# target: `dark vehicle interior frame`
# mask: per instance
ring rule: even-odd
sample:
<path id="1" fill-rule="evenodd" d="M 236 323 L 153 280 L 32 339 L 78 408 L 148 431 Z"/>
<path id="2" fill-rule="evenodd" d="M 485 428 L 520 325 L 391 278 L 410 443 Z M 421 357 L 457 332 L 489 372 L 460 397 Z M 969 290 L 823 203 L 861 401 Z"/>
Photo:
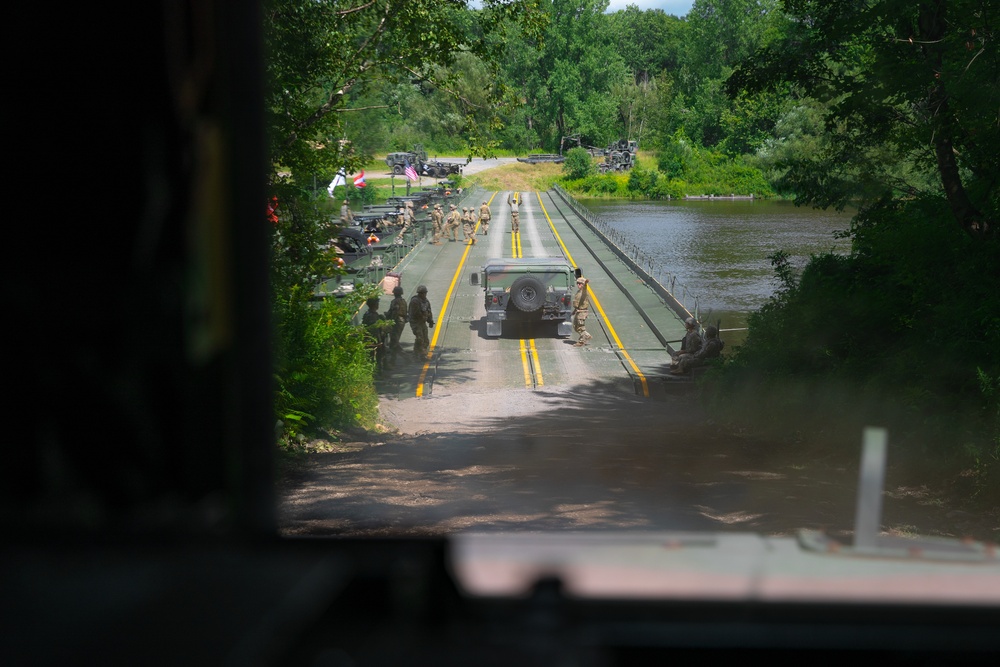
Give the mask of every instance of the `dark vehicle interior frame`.
<path id="1" fill-rule="evenodd" d="M 0 664 L 269 665 L 641 665 L 726 659 L 868 660 L 891 664 L 997 664 L 999 616 L 994 608 L 712 601 L 590 600 L 565 596 L 559 579 L 542 577 L 524 598 L 472 598 L 461 593 L 448 566 L 448 538 L 282 539 L 277 532 L 267 223 L 260 3 L 229 0 L 181 3 L 157 0 L 124 6 L 66 5 L 55 22 L 42 6 L 9 16 L 8 31 L 45 41 L 52 49 L 36 67 L 12 68 L 9 90 L 32 91 L 9 109 L 7 128 L 27 138 L 7 158 L 39 192 L 18 193 L 10 219 L 32 221 L 52 189 L 49 175 L 58 156 L 62 201 L 84 203 L 53 245 L 43 224 L 22 226 L 26 252 L 11 253 L 5 303 L 13 311 L 8 320 L 8 437 L 0 479 L 4 544 L 0 551 Z M 66 100 L 86 100 L 88 125 L 67 148 L 57 128 L 66 124 Z"/>

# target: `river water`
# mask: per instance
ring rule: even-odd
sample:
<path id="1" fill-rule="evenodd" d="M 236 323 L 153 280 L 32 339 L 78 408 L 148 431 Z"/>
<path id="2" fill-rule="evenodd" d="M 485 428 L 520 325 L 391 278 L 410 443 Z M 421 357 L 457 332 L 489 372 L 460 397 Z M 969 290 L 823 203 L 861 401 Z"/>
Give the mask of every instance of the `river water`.
<path id="1" fill-rule="evenodd" d="M 793 265 L 799 268 L 805 265 L 811 255 L 829 252 L 846 253 L 850 250 L 849 240 L 835 237 L 835 233 L 849 228 L 851 212 L 825 211 L 802 207 L 783 201 L 630 201 L 580 198 L 579 202 L 609 223 L 676 279 L 674 291 L 693 313 L 696 299 L 699 314 L 706 325 L 720 319 L 726 342 L 736 344 L 742 341 L 747 315 L 762 306 L 774 294 L 777 284 L 768 256 L 780 250 L 788 254 Z"/>

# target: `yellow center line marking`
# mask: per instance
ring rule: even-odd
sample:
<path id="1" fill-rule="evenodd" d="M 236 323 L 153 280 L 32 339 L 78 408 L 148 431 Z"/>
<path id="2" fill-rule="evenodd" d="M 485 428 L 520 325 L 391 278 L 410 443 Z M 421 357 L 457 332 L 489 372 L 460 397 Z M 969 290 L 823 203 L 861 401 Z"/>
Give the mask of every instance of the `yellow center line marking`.
<path id="1" fill-rule="evenodd" d="M 420 398 L 423 394 L 424 385 L 431 362 L 433 359 L 433 352 L 446 319 L 447 309 L 456 285 L 463 269 L 468 255 L 473 245 L 466 245 L 447 292 L 440 310 L 426 357 L 426 360 L 422 368 L 418 381 L 416 389 L 416 396 Z M 491 203 L 497 192 L 494 192 L 488 203 Z"/>
<path id="2" fill-rule="evenodd" d="M 602 307 L 593 289 L 588 286 L 589 296 L 591 301 L 602 317 L 619 350 L 632 368 L 639 378 L 643 389 L 643 394 L 646 398 L 650 395 L 646 378 L 637 365 L 625 349 L 612 324 Z M 542 210 L 556 239 L 571 264 L 578 266 L 563 242 L 542 201 L 541 192 L 535 192 Z"/>
<path id="3" fill-rule="evenodd" d="M 532 384 L 530 366 L 526 352 L 525 340 L 521 339 L 519 342 L 525 385 L 526 387 L 531 388 Z"/>
<path id="4" fill-rule="evenodd" d="M 516 237 L 516 249 L 517 247 L 516 257 L 523 258 L 523 253 L 520 234 L 519 231 L 513 235 Z"/>
<path id="5" fill-rule="evenodd" d="M 543 386 L 544 384 L 540 362 L 537 349 L 535 345 L 535 340 L 530 338 L 529 342 L 532 358 L 534 362 L 536 381 L 537 386 Z"/>

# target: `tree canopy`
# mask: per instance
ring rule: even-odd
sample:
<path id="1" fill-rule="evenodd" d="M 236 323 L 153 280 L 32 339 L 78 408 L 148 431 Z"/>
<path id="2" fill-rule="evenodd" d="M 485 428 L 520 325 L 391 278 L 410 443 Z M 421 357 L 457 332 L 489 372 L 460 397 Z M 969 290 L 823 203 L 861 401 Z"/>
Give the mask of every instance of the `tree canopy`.
<path id="1" fill-rule="evenodd" d="M 906 0 L 877 0 L 861 3 L 830 3 L 819 0 L 789 0 L 784 4 L 789 18 L 782 38 L 765 45 L 742 63 L 726 84 L 730 95 L 768 90 L 791 82 L 800 94 L 824 104 L 826 136 L 822 152 L 810 157 L 810 162 L 789 162 L 797 173 L 796 191 L 806 199 L 823 204 L 842 204 L 858 195 L 870 200 L 921 192 L 923 184 L 919 177 L 933 172 L 956 223 L 969 234 L 979 238 L 996 235 L 998 213 L 997 190 L 1000 180 L 1000 162 L 996 148 L 1000 139 L 1000 55 L 997 51 L 998 4 L 987 0 L 939 0 L 914 3 Z M 911 177 L 900 173 L 900 164 L 908 167 Z"/>
<path id="2" fill-rule="evenodd" d="M 266 110 L 272 164 L 303 176 L 357 163 L 358 157 L 349 139 L 343 136 L 343 115 L 370 106 L 388 108 L 392 100 L 373 102 L 365 96 L 375 90 L 407 83 L 441 88 L 458 101 L 472 152 L 489 152 L 488 128 L 498 122 L 498 114 L 513 103 L 512 91 L 500 75 L 500 57 L 506 34 L 514 27 L 527 36 L 537 36 L 545 23 L 536 0 L 483 0 L 481 10 L 469 11 L 467 0 L 268 0 L 265 9 L 265 34 L 267 91 Z M 456 76 L 449 70 L 461 53 L 474 54 L 486 68 L 483 86 L 486 99 L 477 100 L 452 87 Z"/>

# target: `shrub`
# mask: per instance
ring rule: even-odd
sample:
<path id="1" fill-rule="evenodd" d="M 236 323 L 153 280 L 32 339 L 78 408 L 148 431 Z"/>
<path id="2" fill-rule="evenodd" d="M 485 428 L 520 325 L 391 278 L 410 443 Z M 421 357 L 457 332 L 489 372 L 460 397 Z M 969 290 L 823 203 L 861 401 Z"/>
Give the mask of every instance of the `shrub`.
<path id="1" fill-rule="evenodd" d="M 596 171 L 591 157 L 587 150 L 581 147 L 577 147 L 569 150 L 566 154 L 566 158 L 563 164 L 563 171 L 567 178 L 573 180 L 585 179 Z"/>
<path id="2" fill-rule="evenodd" d="M 331 297 L 315 305 L 307 288 L 298 287 L 276 300 L 276 342 L 275 367 L 276 397 L 275 406 L 276 418 L 284 423 L 285 435 L 293 437 L 311 427 L 341 429 L 351 426 L 371 426 L 376 422 L 378 400 L 374 385 L 374 367 L 366 346 L 364 331 L 351 321 L 359 306 L 360 296 L 339 301 Z"/>

